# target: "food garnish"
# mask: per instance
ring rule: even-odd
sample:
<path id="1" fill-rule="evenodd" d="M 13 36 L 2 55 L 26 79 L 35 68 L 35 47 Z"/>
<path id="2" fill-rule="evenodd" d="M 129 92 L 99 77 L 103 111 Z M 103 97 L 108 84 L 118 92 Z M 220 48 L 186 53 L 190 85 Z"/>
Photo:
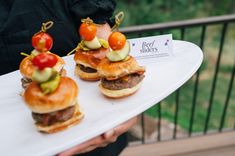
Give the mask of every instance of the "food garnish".
<path id="1" fill-rule="evenodd" d="M 52 92 L 55 91 L 58 86 L 60 81 L 60 77 L 58 72 L 54 69 L 53 68 L 56 64 L 58 60 L 56 56 L 52 54 L 48 53 L 41 53 L 34 57 L 32 61 L 33 63 L 38 69 L 33 72 L 32 79 L 38 83 L 44 94 L 47 94 Z"/>
<path id="2" fill-rule="evenodd" d="M 40 52 L 45 52 L 51 50 L 51 49 L 53 45 L 53 40 L 51 36 L 47 33 L 45 32 L 53 26 L 53 22 L 52 21 L 48 21 L 50 22 L 44 23 L 42 24 L 41 31 L 33 35 L 32 40 L 32 46 L 37 50 Z"/>
<path id="3" fill-rule="evenodd" d="M 81 20 L 82 24 L 81 24 L 79 29 L 79 33 L 81 37 L 81 39 L 80 43 L 78 43 L 77 47 L 70 51 L 67 55 L 71 55 L 73 53 L 78 49 L 89 52 L 90 50 L 94 50 L 98 49 L 102 47 L 106 49 L 110 47 L 109 46 L 108 41 L 105 40 L 97 37 L 96 35 L 97 31 L 97 24 L 94 23 L 93 20 L 88 17 L 89 18 L 83 19 Z"/>
<path id="4" fill-rule="evenodd" d="M 94 24 L 93 20 L 88 17 L 89 18 L 83 19 L 82 20 L 82 24 L 81 24 L 79 29 L 79 33 L 82 38 L 83 39 L 87 41 L 90 41 L 94 39 L 96 35 L 97 29 L 96 25 Z"/>
<path id="5" fill-rule="evenodd" d="M 123 48 L 119 50 L 115 50 L 111 51 L 106 54 L 106 57 L 112 62 L 122 61 L 126 59 L 129 53 L 130 49 L 130 47 L 129 42 L 126 42 Z"/>
<path id="6" fill-rule="evenodd" d="M 114 32 L 109 36 L 108 40 L 109 44 L 113 51 L 114 50 L 119 50 L 123 48 L 126 42 L 126 38 L 125 35 L 121 34 L 123 33 L 118 32 Z"/>
<path id="7" fill-rule="evenodd" d="M 60 77 L 58 73 L 54 74 L 52 74 L 52 78 L 49 80 L 45 82 L 40 83 L 40 87 L 42 90 L 44 94 L 46 94 L 54 92 L 57 88 L 60 82 Z"/>
<path id="8" fill-rule="evenodd" d="M 119 32 L 113 32 L 109 37 L 108 41 L 109 43 L 110 48 L 111 46 L 112 51 L 108 52 L 106 55 L 106 57 L 110 60 L 108 61 L 114 62 L 121 61 L 125 60 L 128 55 L 129 55 L 130 49 L 130 45 L 128 41 L 126 41 L 126 39 L 125 35 Z"/>
<path id="9" fill-rule="evenodd" d="M 52 68 L 45 68 L 42 70 L 37 70 L 33 73 L 32 78 L 32 80 L 40 83 L 45 82 L 49 80 L 52 74 Z"/>
<path id="10" fill-rule="evenodd" d="M 47 67 L 52 67 L 56 64 L 58 60 L 56 56 L 52 54 L 48 53 L 41 53 L 39 54 L 32 59 L 32 63 L 36 66 L 37 66 L 39 70 L 41 70 Z"/>

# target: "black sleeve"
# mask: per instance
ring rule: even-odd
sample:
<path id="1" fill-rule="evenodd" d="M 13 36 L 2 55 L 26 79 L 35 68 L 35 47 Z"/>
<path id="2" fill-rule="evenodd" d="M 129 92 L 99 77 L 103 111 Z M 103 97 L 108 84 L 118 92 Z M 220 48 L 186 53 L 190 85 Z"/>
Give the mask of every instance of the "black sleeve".
<path id="1" fill-rule="evenodd" d="M 81 19 L 89 17 L 94 20 L 95 23 L 99 23 L 99 24 L 107 22 L 111 22 L 109 21 L 113 14 L 116 4 L 114 0 L 70 0 L 69 9 L 75 21 L 77 26 L 80 25 Z"/>

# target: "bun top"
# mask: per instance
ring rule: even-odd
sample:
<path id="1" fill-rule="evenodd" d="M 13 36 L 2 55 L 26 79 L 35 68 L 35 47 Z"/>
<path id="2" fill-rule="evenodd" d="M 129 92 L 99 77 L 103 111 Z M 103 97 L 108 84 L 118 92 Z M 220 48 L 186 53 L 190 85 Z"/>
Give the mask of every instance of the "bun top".
<path id="1" fill-rule="evenodd" d="M 70 78 L 66 77 L 61 77 L 59 85 L 55 91 L 49 94 L 43 94 L 38 84 L 34 82 L 33 82 L 29 85 L 25 91 L 24 95 L 24 99 L 26 103 L 26 104 L 33 112 L 38 113 L 48 113 L 64 109 L 70 106 L 71 106 L 75 105 L 77 101 L 78 91 L 78 87 L 76 83 Z"/>
<path id="2" fill-rule="evenodd" d="M 107 58 L 105 58 L 102 60 L 97 68 L 98 72 L 101 77 L 105 77 L 106 79 L 111 80 L 117 79 L 126 75 L 134 73 L 139 73 L 141 74 L 145 72 L 145 67 L 139 66 L 137 62 L 132 56 L 128 56 L 128 58 L 122 61 L 114 62 L 109 61 Z"/>
<path id="3" fill-rule="evenodd" d="M 29 56 L 27 57 L 26 57 L 21 61 L 19 69 L 21 74 L 25 77 L 31 79 L 32 77 L 33 72 L 37 69 L 37 67 L 33 65 L 33 64 Z M 63 67 L 65 64 L 64 60 L 59 56 L 55 54 L 48 52 L 53 55 L 54 55 L 58 58 L 58 62 L 56 64 L 53 68 L 57 71 L 59 72 Z"/>
<path id="4" fill-rule="evenodd" d="M 109 52 L 109 48 L 106 49 L 102 47 L 103 48 L 100 48 L 96 50 L 82 51 L 84 50 L 79 49 L 75 52 L 74 59 L 77 64 L 81 64 L 87 67 L 90 67 L 96 69 L 98 65 L 103 58 L 105 58 L 107 52 Z"/>

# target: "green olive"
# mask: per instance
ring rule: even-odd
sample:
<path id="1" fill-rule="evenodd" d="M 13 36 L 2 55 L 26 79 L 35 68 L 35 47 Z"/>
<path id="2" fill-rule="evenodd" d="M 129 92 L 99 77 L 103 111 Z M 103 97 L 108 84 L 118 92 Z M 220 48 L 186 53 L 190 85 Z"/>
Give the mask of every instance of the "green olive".
<path id="1" fill-rule="evenodd" d="M 105 49 L 109 48 L 109 45 L 108 41 L 101 38 L 98 39 L 103 48 L 107 48 Z"/>
<path id="2" fill-rule="evenodd" d="M 40 84 L 40 88 L 41 88 L 44 94 L 46 94 L 54 92 L 57 88 L 60 82 L 60 78 L 59 74 L 55 74 L 57 75 L 52 79 L 46 82 L 44 82 Z"/>

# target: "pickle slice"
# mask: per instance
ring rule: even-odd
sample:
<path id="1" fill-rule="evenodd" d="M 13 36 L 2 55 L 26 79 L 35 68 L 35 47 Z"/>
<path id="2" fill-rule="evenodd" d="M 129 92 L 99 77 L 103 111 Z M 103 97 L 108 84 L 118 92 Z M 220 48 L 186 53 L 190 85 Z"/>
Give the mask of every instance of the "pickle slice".
<path id="1" fill-rule="evenodd" d="M 55 78 L 52 79 L 46 82 L 44 82 L 40 84 L 40 88 L 41 88 L 44 94 L 46 94 L 54 92 L 57 88 L 60 82 L 60 78 L 59 74 L 56 74 Z"/>
<path id="2" fill-rule="evenodd" d="M 130 51 L 130 47 L 129 42 L 126 42 L 123 48 L 119 50 L 111 51 L 106 54 L 106 56 L 109 60 L 110 61 L 115 62 L 124 60 L 128 55 Z"/>
<path id="3" fill-rule="evenodd" d="M 34 71 L 32 76 L 32 80 L 40 83 L 48 81 L 51 77 L 52 75 L 52 68 L 46 68 L 44 69 L 40 71 L 41 70 L 36 70 Z"/>
<path id="4" fill-rule="evenodd" d="M 94 39 L 90 41 L 85 41 L 84 39 L 84 44 L 87 48 L 92 49 L 98 49 L 102 46 L 101 45 L 97 37 L 94 38 Z"/>

